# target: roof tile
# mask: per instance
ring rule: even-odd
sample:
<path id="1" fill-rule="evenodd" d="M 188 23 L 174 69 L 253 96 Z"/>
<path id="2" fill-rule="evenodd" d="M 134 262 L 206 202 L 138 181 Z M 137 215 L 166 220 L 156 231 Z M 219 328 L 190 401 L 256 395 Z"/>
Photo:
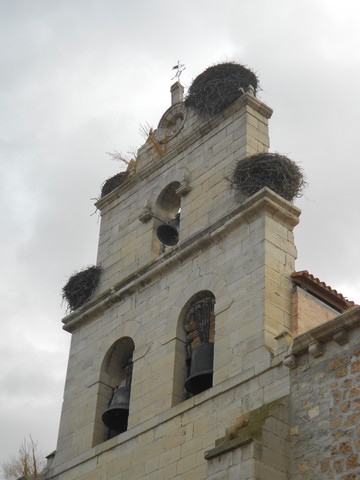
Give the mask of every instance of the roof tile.
<path id="1" fill-rule="evenodd" d="M 291 277 L 295 285 L 297 285 L 308 291 L 321 300 L 328 304 L 332 307 L 340 312 L 342 312 L 357 305 L 354 302 L 347 299 L 340 293 L 333 289 L 324 282 L 320 281 L 318 278 L 311 274 L 306 270 L 302 270 L 304 271 L 293 272 Z"/>

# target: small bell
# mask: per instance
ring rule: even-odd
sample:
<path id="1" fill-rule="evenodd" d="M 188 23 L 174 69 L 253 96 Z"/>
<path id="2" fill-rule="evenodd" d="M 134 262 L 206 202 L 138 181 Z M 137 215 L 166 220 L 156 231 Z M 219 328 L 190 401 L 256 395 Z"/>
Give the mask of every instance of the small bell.
<path id="1" fill-rule="evenodd" d="M 102 416 L 102 420 L 107 427 L 119 433 L 121 433 L 127 430 L 128 417 L 129 413 L 130 390 L 130 386 L 118 386 L 114 391 L 112 399 L 108 408 L 104 412 Z"/>
<path id="2" fill-rule="evenodd" d="M 176 245 L 179 241 L 179 234 L 180 214 L 178 213 L 175 218 L 166 224 L 162 224 L 158 226 L 156 232 L 157 236 L 161 243 L 168 246 L 172 246 Z"/>
<path id="3" fill-rule="evenodd" d="M 185 383 L 185 387 L 188 392 L 195 395 L 204 391 L 212 386 L 213 374 L 213 361 L 214 343 L 203 343 L 193 350 L 191 358 L 190 374 Z"/>

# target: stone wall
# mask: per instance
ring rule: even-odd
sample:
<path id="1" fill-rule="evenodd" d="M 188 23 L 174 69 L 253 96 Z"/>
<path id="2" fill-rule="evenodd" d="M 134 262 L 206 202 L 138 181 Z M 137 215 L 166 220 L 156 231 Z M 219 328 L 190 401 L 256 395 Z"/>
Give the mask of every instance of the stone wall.
<path id="1" fill-rule="evenodd" d="M 339 316 L 316 329 L 311 330 L 295 339 L 292 349 L 295 362 L 291 371 L 291 424 L 290 428 L 291 462 L 291 480 L 327 479 L 332 480 L 357 480 L 360 474 L 360 313 L 360 309 L 356 308 Z"/>
<path id="2" fill-rule="evenodd" d="M 46 478 L 66 480 L 130 479 L 135 480 L 191 480 L 198 478 L 235 479 L 234 475 L 241 470 L 242 474 L 238 479 L 247 480 L 252 477 L 244 476 L 246 472 L 251 472 L 254 468 L 265 475 L 253 478 L 271 480 L 279 480 L 287 470 L 286 441 L 288 411 L 284 402 L 280 402 L 280 411 L 266 412 L 266 417 L 260 419 L 264 423 L 259 436 L 252 437 L 253 441 L 249 448 L 245 445 L 232 450 L 230 463 L 226 452 L 216 458 L 206 458 L 206 453 L 212 450 L 241 413 L 273 403 L 281 395 L 289 393 L 289 380 L 288 370 L 280 365 L 278 360 L 271 370 L 254 376 L 251 372 L 236 376 L 220 385 L 200 394 L 158 414 L 152 418 L 131 428 L 126 432 L 93 448 L 89 448 L 81 454 L 62 464 L 53 465 L 52 475 Z M 235 465 L 241 458 L 246 459 L 247 464 Z M 224 468 L 220 477 L 220 469 L 219 464 Z"/>
<path id="3" fill-rule="evenodd" d="M 199 460 L 205 449 L 215 442 L 229 422 L 243 409 L 247 411 L 289 393 L 287 369 L 275 367 L 270 347 L 277 343 L 274 337 L 290 324 L 291 286 L 287 289 L 288 297 L 285 303 L 285 281 L 290 275 L 294 259 L 292 249 L 281 251 L 282 263 L 278 258 L 280 254 L 279 246 L 265 240 L 272 230 L 279 230 L 277 221 L 266 214 L 268 207 L 273 211 L 275 201 L 277 214 L 289 203 L 264 190 L 249 200 L 227 225 L 227 235 L 223 238 L 224 226 L 213 232 L 209 246 L 204 250 L 204 235 L 199 237 L 202 246 L 201 255 L 197 247 L 182 262 L 175 259 L 183 254 L 174 250 L 168 261 L 161 261 L 161 269 L 147 274 L 150 281 L 143 282 L 140 275 L 137 284 L 131 282 L 131 292 L 136 288 L 136 297 L 124 293 L 99 307 L 95 306 L 72 317 L 66 327 L 72 330 L 72 342 L 57 452 L 54 463 L 60 469 L 80 456 L 99 448 L 105 439 L 106 429 L 100 418 L 105 407 L 103 381 L 100 376 L 104 357 L 117 339 L 131 337 L 135 344 L 129 422 L 129 431 L 117 437 L 115 444 L 104 442 L 122 449 L 124 440 L 128 438 L 131 444 L 151 426 L 166 445 L 171 444 L 167 439 L 168 422 L 160 419 L 175 416 L 184 409 L 189 410 L 184 417 L 196 417 L 190 423 L 197 449 L 198 466 L 206 464 Z M 194 294 L 204 290 L 212 291 L 215 297 L 215 349 L 213 389 L 183 402 L 174 396 L 174 370 L 182 367 L 175 362 L 178 340 L 178 322 L 183 307 Z M 265 269 L 260 266 L 265 263 L 273 279 L 271 289 L 266 287 L 264 276 Z M 271 308 L 265 313 L 265 297 Z M 272 336 L 272 341 L 266 346 L 267 336 Z M 148 453 L 139 455 L 147 462 Z M 178 419 L 184 426 L 188 421 Z M 285 228 L 285 239 L 290 236 Z M 283 211 L 284 219 L 290 214 Z M 202 404 L 201 398 L 210 399 Z M 203 439 L 201 430 L 207 431 Z M 227 410 L 220 405 L 229 405 Z M 246 395 L 250 388 L 252 395 Z"/>
<path id="4" fill-rule="evenodd" d="M 149 140 L 139 151 L 135 174 L 128 176 L 123 184 L 98 202 L 97 206 L 101 212 L 101 222 L 97 263 L 103 267 L 104 271 L 97 293 L 104 292 L 140 269 L 144 268 L 159 257 L 161 246 L 154 233 L 160 221 L 154 215 L 164 217 L 163 209 L 158 210 L 159 197 L 168 184 L 175 183 L 181 208 L 179 235 L 182 242 L 223 217 L 234 205 L 234 196 L 230 189 L 229 181 L 236 161 L 251 153 L 259 151 L 267 151 L 269 143 L 267 121 L 272 112 L 269 108 L 250 95 L 242 97 L 227 109 L 225 113 L 216 117 L 211 121 L 200 120 L 192 110 L 184 112 L 184 123 L 178 134 L 170 138 L 163 148 L 163 155 L 159 154 Z"/>
<path id="5" fill-rule="evenodd" d="M 288 441 L 289 421 L 288 396 L 269 403 L 238 417 L 234 425 L 227 429 L 226 436 L 217 440 L 214 448 L 206 452 L 205 456 L 208 461 L 207 480 L 247 480 L 251 479 L 282 480 L 287 480 L 289 471 L 289 448 Z"/>

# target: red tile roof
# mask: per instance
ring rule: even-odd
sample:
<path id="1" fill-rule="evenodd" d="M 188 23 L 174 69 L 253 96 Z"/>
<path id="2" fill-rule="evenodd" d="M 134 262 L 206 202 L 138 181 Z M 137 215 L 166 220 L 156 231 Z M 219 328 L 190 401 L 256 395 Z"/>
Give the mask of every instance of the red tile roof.
<path id="1" fill-rule="evenodd" d="M 299 286 L 306 290 L 338 311 L 342 312 L 357 305 L 354 302 L 347 299 L 340 293 L 333 289 L 329 286 L 315 277 L 306 270 L 302 270 L 304 271 L 294 272 L 291 276 L 294 284 Z"/>

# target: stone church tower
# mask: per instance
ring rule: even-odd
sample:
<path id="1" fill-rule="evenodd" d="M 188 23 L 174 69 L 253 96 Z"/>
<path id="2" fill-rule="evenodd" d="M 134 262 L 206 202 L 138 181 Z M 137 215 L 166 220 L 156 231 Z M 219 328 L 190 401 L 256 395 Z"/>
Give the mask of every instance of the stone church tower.
<path id="1" fill-rule="evenodd" d="M 304 273 L 294 277 L 296 252 L 292 234 L 301 213 L 292 203 L 265 187 L 239 203 L 228 183 L 237 160 L 269 149 L 268 122 L 273 111 L 256 97 L 251 86 L 220 113 L 206 118 L 184 105 L 182 85 L 177 82 L 171 87 L 171 104 L 127 171 L 120 175 L 121 181 L 98 201 L 101 219 L 97 264 L 103 271 L 92 298 L 63 319 L 64 327 L 72 336 L 57 448 L 46 478 L 60 480 L 183 480 L 204 479 L 279 480 L 291 478 L 291 421 L 290 412 L 291 372 L 296 370 L 296 356 L 308 351 L 305 347 L 295 352 L 290 350 L 294 327 L 294 289 L 298 289 L 296 300 L 311 296 L 311 287 L 304 288 L 304 281 L 311 278 Z M 340 306 L 336 312 L 329 299 L 321 308 L 333 311 L 323 322 L 342 311 Z M 322 303 L 321 284 L 314 279 L 313 284 L 318 286 L 316 302 Z M 301 317 L 295 323 L 301 334 Z M 324 287 L 328 294 L 335 291 Z"/>

